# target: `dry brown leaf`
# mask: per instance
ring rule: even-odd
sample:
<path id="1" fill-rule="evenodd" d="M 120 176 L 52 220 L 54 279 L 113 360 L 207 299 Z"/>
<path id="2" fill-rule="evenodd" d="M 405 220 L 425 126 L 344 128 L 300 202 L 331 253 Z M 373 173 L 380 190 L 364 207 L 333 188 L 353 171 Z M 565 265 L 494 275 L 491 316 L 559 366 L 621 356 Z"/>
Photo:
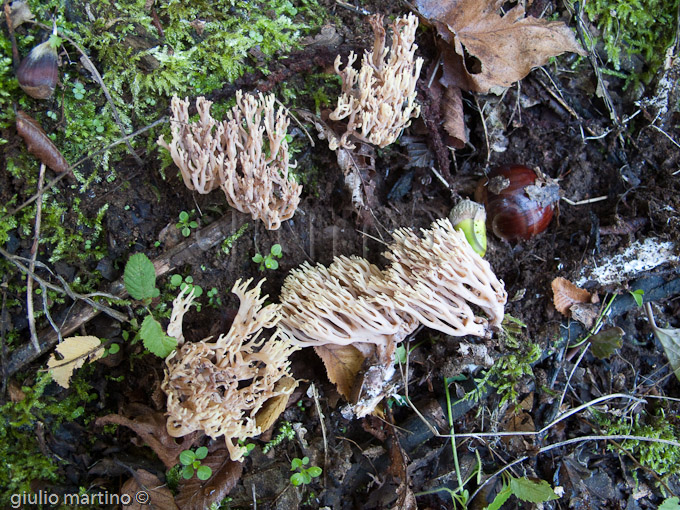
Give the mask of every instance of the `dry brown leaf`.
<path id="1" fill-rule="evenodd" d="M 55 382 L 65 388 L 69 388 L 70 383 L 70 379 L 75 369 L 82 367 L 84 363 L 94 361 L 100 358 L 104 352 L 104 348 L 99 346 L 102 344 L 99 338 L 92 336 L 77 336 L 64 339 L 55 349 L 62 357 L 59 361 L 53 352 L 50 357 L 47 364 L 49 368 L 49 372 Z"/>
<path id="2" fill-rule="evenodd" d="M 352 391 L 357 375 L 360 371 L 365 358 L 363 354 L 356 348 L 350 345 L 344 346 L 337 346 L 330 344 L 314 347 L 315 352 L 322 359 L 330 381 L 335 384 L 339 393 L 348 400 L 351 400 L 352 395 Z"/>
<path id="3" fill-rule="evenodd" d="M 256 424 L 262 432 L 268 430 L 276 421 L 285 409 L 292 391 L 291 390 L 270 399 L 266 401 L 262 407 L 255 416 Z M 291 377 L 285 377 L 276 382 L 275 393 L 279 393 L 283 389 L 288 390 L 297 386 L 297 380 Z"/>
<path id="4" fill-rule="evenodd" d="M 457 149 L 462 149 L 468 141 L 468 137 L 465 127 L 463 108 L 462 95 L 460 88 L 456 87 L 449 87 L 444 91 L 443 98 L 444 100 L 441 106 L 444 119 L 443 125 L 445 130 L 451 138 L 449 145 Z"/>
<path id="5" fill-rule="evenodd" d="M 127 410 L 131 418 L 116 414 L 108 415 L 97 418 L 95 422 L 96 427 L 108 424 L 118 424 L 132 429 L 156 454 L 169 470 L 179 462 L 179 455 L 182 451 L 191 447 L 197 438 L 198 433 L 194 433 L 184 437 L 180 445 L 167 432 L 165 415 L 140 404 L 131 404 Z"/>
<path id="6" fill-rule="evenodd" d="M 166 484 L 160 482 L 158 477 L 149 472 L 142 469 L 135 470 L 133 478 L 128 479 L 123 485 L 121 489 L 121 495 L 125 494 L 129 496 L 131 503 L 122 505 L 123 510 L 179 510 L 174 500 L 172 493 Z"/>
<path id="7" fill-rule="evenodd" d="M 568 316 L 571 306 L 577 303 L 587 303 L 591 302 L 591 294 L 587 291 L 578 287 L 568 280 L 561 277 L 557 277 L 552 281 L 551 285 L 553 293 L 553 302 L 556 309 L 563 315 Z"/>
<path id="8" fill-rule="evenodd" d="M 571 30 L 562 22 L 539 19 L 531 16 L 525 17 L 524 6 L 520 3 L 501 16 L 499 12 L 505 0 L 416 0 L 418 11 L 436 27 L 441 37 L 449 46 L 444 59 L 445 79 L 450 86 L 456 86 L 462 89 L 486 93 L 493 87 L 506 87 L 523 78 L 535 67 L 543 65 L 552 57 L 568 51 L 585 54 Z"/>
<path id="9" fill-rule="evenodd" d="M 71 172 L 70 166 L 63 156 L 38 123 L 37 121 L 19 109 L 16 114 L 16 127 L 19 134 L 24 140 L 27 146 L 28 152 L 35 156 L 38 160 L 57 173 Z"/>
<path id="10" fill-rule="evenodd" d="M 229 452 L 224 446 L 208 454 L 206 458 L 201 461 L 201 465 L 209 466 L 212 470 L 212 475 L 208 480 L 202 481 L 195 476 L 188 480 L 182 479 L 179 485 L 179 492 L 174 501 L 183 510 L 203 510 L 209 508 L 214 502 L 218 502 L 225 498 L 240 478 L 244 466 L 242 462 L 230 460 Z"/>
<path id="11" fill-rule="evenodd" d="M 511 406 L 506 413 L 502 422 L 502 430 L 512 432 L 534 432 L 536 428 L 531 414 L 534 402 L 534 394 L 531 393 L 516 406 Z M 529 437 L 517 435 L 519 436 L 507 436 L 502 438 L 503 441 L 511 451 L 517 452 L 521 452 L 531 448 L 531 443 L 532 439 Z"/>

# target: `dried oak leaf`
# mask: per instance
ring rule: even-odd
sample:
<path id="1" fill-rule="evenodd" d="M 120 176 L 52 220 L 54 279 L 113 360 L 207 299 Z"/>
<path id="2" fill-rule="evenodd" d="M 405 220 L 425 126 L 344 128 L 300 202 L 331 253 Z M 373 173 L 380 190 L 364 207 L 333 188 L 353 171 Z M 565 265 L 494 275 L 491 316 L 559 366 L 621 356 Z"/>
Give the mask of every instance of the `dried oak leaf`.
<path id="1" fill-rule="evenodd" d="M 173 498 L 172 493 L 166 484 L 160 482 L 158 477 L 149 472 L 142 469 L 137 469 L 133 476 L 124 483 L 121 489 L 121 494 L 126 494 L 130 496 L 130 505 L 122 505 L 123 510 L 179 510 Z"/>
<path id="2" fill-rule="evenodd" d="M 141 404 L 131 404 L 127 410 L 131 418 L 116 414 L 107 415 L 96 419 L 95 426 L 103 426 L 109 424 L 118 424 L 132 429 L 156 454 L 169 470 L 179 462 L 179 454 L 192 446 L 199 433 L 194 433 L 184 437 L 180 445 L 168 434 L 166 426 L 166 417 L 161 413 Z"/>
<path id="3" fill-rule="evenodd" d="M 553 293 L 553 302 L 556 309 L 563 315 L 568 316 L 571 307 L 577 303 L 587 303 L 591 302 L 591 294 L 587 291 L 578 287 L 568 280 L 561 277 L 557 277 L 552 281 L 551 285 Z"/>
<path id="4" fill-rule="evenodd" d="M 415 0 L 419 12 L 433 24 L 448 47 L 444 54 L 445 86 L 453 85 L 465 90 L 487 93 L 494 87 L 506 87 L 523 78 L 535 67 L 543 65 L 552 57 L 568 51 L 586 55 L 571 31 L 563 22 L 540 19 L 530 16 L 526 17 L 523 5 L 519 3 L 503 15 L 498 14 L 505 0 L 451 0 L 444 2 L 440 0 Z"/>
<path id="5" fill-rule="evenodd" d="M 183 510 L 203 510 L 210 507 L 215 502 L 219 502 L 227 496 L 230 491 L 237 483 L 242 473 L 244 463 L 237 461 L 231 461 L 228 449 L 223 446 L 208 454 L 206 458 L 201 461 L 201 465 L 210 467 L 212 471 L 211 477 L 203 482 L 195 476 L 188 480 L 182 479 L 179 485 L 179 492 L 175 499 L 176 504 Z"/>
<path id="6" fill-rule="evenodd" d="M 338 346 L 331 344 L 314 346 L 315 353 L 322 359 L 325 366 L 329 380 L 336 385 L 339 393 L 348 400 L 352 400 L 352 391 L 356 378 L 362 367 L 365 357 L 363 353 L 352 345 Z"/>
<path id="7" fill-rule="evenodd" d="M 462 149 L 468 141 L 468 135 L 465 127 L 461 88 L 451 85 L 447 82 L 439 69 L 439 61 L 434 61 L 427 71 L 427 76 L 437 75 L 437 79 L 433 80 L 425 90 L 425 95 L 430 100 L 423 103 L 421 115 L 430 132 L 432 143 L 435 149 L 440 167 L 447 173 L 450 165 L 448 150 L 440 138 L 439 128 L 442 124 L 449 137 L 445 145 L 458 149 Z M 446 179 L 451 176 L 444 175 Z M 443 150 L 443 154 L 439 153 Z"/>

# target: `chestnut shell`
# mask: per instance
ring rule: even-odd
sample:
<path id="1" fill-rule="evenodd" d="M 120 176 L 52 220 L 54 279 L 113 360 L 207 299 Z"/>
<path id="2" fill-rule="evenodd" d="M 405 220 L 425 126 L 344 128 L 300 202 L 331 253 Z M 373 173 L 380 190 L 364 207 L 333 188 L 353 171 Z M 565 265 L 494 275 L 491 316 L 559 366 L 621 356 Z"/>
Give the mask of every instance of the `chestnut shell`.
<path id="1" fill-rule="evenodd" d="M 59 78 L 58 59 L 56 50 L 51 46 L 49 41 L 45 41 L 32 49 L 30 53 L 22 60 L 16 72 L 16 75 L 20 86 L 26 94 L 36 99 L 47 99 L 52 96 Z"/>
<path id="2" fill-rule="evenodd" d="M 527 240 L 546 230 L 553 216 L 554 203 L 542 207 L 526 193 L 525 188 L 535 184 L 539 177 L 534 170 L 522 165 L 514 164 L 501 166 L 492 170 L 487 177 L 480 181 L 475 192 L 475 197 L 477 201 L 484 204 L 487 212 L 487 227 L 497 236 L 508 241 Z M 496 193 L 489 189 L 489 185 L 496 177 L 496 181 L 504 180 L 508 186 Z"/>

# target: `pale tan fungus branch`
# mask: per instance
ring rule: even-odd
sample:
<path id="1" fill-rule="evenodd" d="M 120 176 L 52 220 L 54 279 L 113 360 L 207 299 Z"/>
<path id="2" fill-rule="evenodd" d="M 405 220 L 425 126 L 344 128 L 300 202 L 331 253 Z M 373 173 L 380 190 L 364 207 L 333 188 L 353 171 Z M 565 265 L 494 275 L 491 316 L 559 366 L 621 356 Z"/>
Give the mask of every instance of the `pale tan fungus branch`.
<path id="1" fill-rule="evenodd" d="M 362 141 L 376 145 L 382 148 L 394 142 L 404 128 L 410 126 L 410 119 L 418 116 L 421 108 L 415 103 L 416 93 L 415 88 L 423 63 L 423 58 L 415 58 L 415 35 L 418 24 L 418 18 L 412 13 L 396 20 L 391 26 L 393 39 L 391 49 L 385 46 L 385 32 L 382 15 L 376 15 L 369 18 L 374 34 L 374 46 L 372 51 L 365 52 L 359 72 L 352 67 L 358 57 L 351 51 L 345 68 L 341 70 L 342 60 L 339 55 L 335 61 L 335 71 L 342 79 L 342 94 L 338 99 L 337 108 L 329 115 L 332 120 L 345 120 L 348 125 L 340 140 L 329 139 L 329 146 L 333 151 L 340 147 L 351 149 L 355 147 L 349 138 L 353 136 Z"/>
<path id="2" fill-rule="evenodd" d="M 274 95 L 254 97 L 239 90 L 236 94 L 236 104 L 227 115 L 227 119 L 218 123 L 210 114 L 211 102 L 200 96 L 196 101 L 199 118 L 196 122 L 189 122 L 188 101 L 173 97 L 171 104 L 172 116 L 171 122 L 172 140 L 168 144 L 161 135 L 157 143 L 168 150 L 181 172 L 185 185 L 190 189 L 205 194 L 219 187 L 224 191 L 229 205 L 264 222 L 267 229 L 276 231 L 280 226 L 281 222 L 291 218 L 299 204 L 302 187 L 291 178 L 288 148 L 286 137 L 289 119 L 285 108 L 276 109 Z"/>
<path id="3" fill-rule="evenodd" d="M 240 306 L 231 328 L 214 342 L 206 340 L 184 344 L 166 359 L 167 368 L 162 388 L 167 395 L 168 433 L 174 437 L 180 437 L 197 430 L 202 430 L 213 439 L 224 436 L 232 461 L 243 461 L 243 450 L 237 442 L 259 435 L 263 423 L 270 424 L 285 407 L 285 403 L 297 384 L 290 374 L 290 354 L 297 349 L 288 339 L 286 335 L 278 329 L 268 338 L 261 336 L 262 330 L 276 327 L 280 317 L 280 305 L 272 304 L 263 306 L 267 296 L 260 296 L 261 281 L 251 290 L 246 290 L 251 280 L 242 283 L 239 279 L 231 290 L 240 298 Z M 173 313 L 173 319 L 181 325 L 181 317 L 193 300 L 193 292 L 185 297 L 181 293 L 176 302 L 178 307 L 177 314 Z"/>

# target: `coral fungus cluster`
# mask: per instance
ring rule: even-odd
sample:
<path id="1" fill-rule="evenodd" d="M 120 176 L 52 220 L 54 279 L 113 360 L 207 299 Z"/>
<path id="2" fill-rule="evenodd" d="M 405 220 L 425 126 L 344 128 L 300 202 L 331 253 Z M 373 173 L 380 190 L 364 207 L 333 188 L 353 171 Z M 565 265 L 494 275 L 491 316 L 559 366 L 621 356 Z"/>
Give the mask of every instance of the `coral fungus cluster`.
<path id="1" fill-rule="evenodd" d="M 352 413 L 359 417 L 370 413 L 385 395 L 394 371 L 393 364 L 396 345 L 421 324 L 452 336 L 474 335 L 487 338 L 502 323 L 507 295 L 502 282 L 497 279 L 487 262 L 478 255 L 467 242 L 463 233 L 455 230 L 447 218 L 436 222 L 419 237 L 408 227 L 393 232 L 394 240 L 384 255 L 392 262 L 384 272 L 361 257 L 336 257 L 330 266 L 304 264 L 285 279 L 281 294 L 282 318 L 280 326 L 298 346 L 315 348 L 325 362 L 330 378 L 333 370 L 319 348 L 356 349 L 364 359 L 372 359 L 371 373 L 360 385 L 365 397 L 356 400 Z M 345 389 L 351 384 L 344 381 Z"/>
<path id="2" fill-rule="evenodd" d="M 268 338 L 262 335 L 262 330 L 276 327 L 280 317 L 278 304 L 263 305 L 268 296 L 260 296 L 261 281 L 251 290 L 246 290 L 251 280 L 242 283 L 238 280 L 232 290 L 240 298 L 240 306 L 231 328 L 213 342 L 207 340 L 185 343 L 166 358 L 167 368 L 162 388 L 167 395 L 168 433 L 176 438 L 200 429 L 213 438 L 224 436 L 232 460 L 242 460 L 243 452 L 237 441 L 256 436 L 271 426 L 283 410 L 297 383 L 291 376 L 289 370 L 289 356 L 297 348 L 288 341 L 285 334 L 278 329 Z M 182 317 L 193 301 L 193 294 L 182 294 L 173 303 L 173 317 L 168 332 L 177 335 L 179 342 L 183 342 Z"/>
<path id="3" fill-rule="evenodd" d="M 157 143 L 168 150 L 181 172 L 186 186 L 190 189 L 205 194 L 219 187 L 224 191 L 229 205 L 262 221 L 268 230 L 277 230 L 282 222 L 292 217 L 299 203 L 302 187 L 289 177 L 289 156 L 286 138 L 289 119 L 284 108 L 276 109 L 274 95 L 254 97 L 239 90 L 236 94 L 236 104 L 227 115 L 227 119 L 218 123 L 210 114 L 211 102 L 200 96 L 196 101 L 199 118 L 197 122 L 189 122 L 189 101 L 173 97 L 171 104 L 172 116 L 171 120 L 172 140 L 168 144 L 161 135 Z"/>

